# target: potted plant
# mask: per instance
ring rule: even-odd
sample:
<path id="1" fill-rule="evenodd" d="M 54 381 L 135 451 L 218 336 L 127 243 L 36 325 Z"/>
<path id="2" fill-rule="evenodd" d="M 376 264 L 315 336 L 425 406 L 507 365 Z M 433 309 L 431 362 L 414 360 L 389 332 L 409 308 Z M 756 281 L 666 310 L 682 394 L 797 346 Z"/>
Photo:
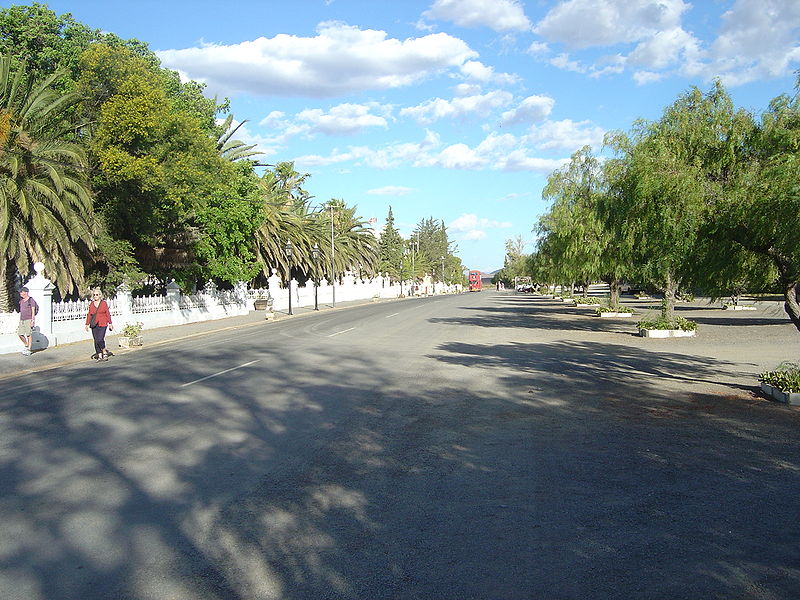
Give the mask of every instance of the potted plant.
<path id="1" fill-rule="evenodd" d="M 783 362 L 774 370 L 760 373 L 758 377 L 763 391 L 769 396 L 779 401 L 792 405 L 800 405 L 800 364 L 791 362 Z"/>
<path id="2" fill-rule="evenodd" d="M 143 322 L 136 322 L 134 323 L 127 323 L 119 333 L 119 338 L 118 342 L 120 347 L 127 348 L 134 346 L 143 346 L 143 341 L 141 335 L 143 328 Z"/>
<path id="3" fill-rule="evenodd" d="M 274 300 L 267 290 L 266 294 L 260 293 L 254 300 L 254 310 L 258 311 L 262 310 L 266 310 L 271 312 Z"/>
<path id="4" fill-rule="evenodd" d="M 654 319 L 642 319 L 637 324 L 641 337 L 656 337 L 660 338 L 669 337 L 695 337 L 697 329 L 697 323 L 688 320 L 680 316 L 676 316 L 670 320 L 662 315 Z"/>
<path id="5" fill-rule="evenodd" d="M 595 310 L 597 316 L 602 317 L 630 317 L 634 314 L 632 310 L 621 305 L 601 304 Z"/>
<path id="6" fill-rule="evenodd" d="M 579 307 L 599 306 L 602 302 L 600 298 L 593 296 L 580 296 L 580 297 L 574 297 L 575 305 Z"/>

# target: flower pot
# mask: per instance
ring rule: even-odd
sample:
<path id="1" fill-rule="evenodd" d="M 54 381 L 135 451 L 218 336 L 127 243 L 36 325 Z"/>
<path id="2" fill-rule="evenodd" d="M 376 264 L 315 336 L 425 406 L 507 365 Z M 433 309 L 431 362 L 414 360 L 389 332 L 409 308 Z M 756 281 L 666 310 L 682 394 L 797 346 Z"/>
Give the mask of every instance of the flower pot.
<path id="1" fill-rule="evenodd" d="M 129 336 L 119 336 L 118 341 L 119 346 L 123 348 L 128 348 L 143 345 L 143 340 L 141 336 L 127 337 Z"/>

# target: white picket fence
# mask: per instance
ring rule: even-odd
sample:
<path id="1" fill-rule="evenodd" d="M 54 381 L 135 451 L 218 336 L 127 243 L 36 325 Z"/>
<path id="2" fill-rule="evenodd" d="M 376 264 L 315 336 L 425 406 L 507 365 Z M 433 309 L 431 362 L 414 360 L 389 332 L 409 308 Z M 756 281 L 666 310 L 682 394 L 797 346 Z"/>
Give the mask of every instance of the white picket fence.
<path id="1" fill-rule="evenodd" d="M 267 288 L 249 289 L 244 282 L 238 283 L 233 290 L 218 290 L 212 282 L 208 282 L 202 291 L 191 295 L 183 295 L 174 280 L 168 287 L 165 295 L 133 297 L 126 286 L 119 286 L 114 297 L 107 298 L 115 328 L 120 329 L 127 323 L 142 323 L 145 329 L 243 315 L 253 310 L 255 301 L 272 297 L 274 311 L 287 311 L 289 304 L 289 287 L 283 286 L 274 269 Z M 87 339 L 91 337 L 85 330 L 85 322 L 91 300 L 51 302 L 52 284 L 42 276 L 43 266 L 28 283 L 31 295 L 41 307 L 36 323 L 38 331 L 34 338 L 34 346 L 45 347 Z M 337 302 L 371 299 L 398 298 L 402 292 L 407 296 L 411 288 L 409 284 L 392 283 L 382 277 L 362 281 L 349 273 L 335 287 L 322 280 L 316 290 L 317 303 L 326 304 Z M 15 333 L 20 313 L 0 313 L 0 354 L 20 351 L 21 345 Z M 313 281 L 302 287 L 291 281 L 292 307 L 313 307 L 315 300 L 315 289 Z M 417 286 L 417 293 L 423 295 L 460 292 L 462 286 L 435 284 L 428 280 Z"/>

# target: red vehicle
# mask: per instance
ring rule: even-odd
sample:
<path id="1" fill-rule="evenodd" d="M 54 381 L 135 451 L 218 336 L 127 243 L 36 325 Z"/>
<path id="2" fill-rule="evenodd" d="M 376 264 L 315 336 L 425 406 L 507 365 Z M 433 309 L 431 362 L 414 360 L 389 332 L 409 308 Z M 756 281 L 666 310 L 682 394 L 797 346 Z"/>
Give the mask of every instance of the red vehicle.
<path id="1" fill-rule="evenodd" d="M 469 291 L 481 291 L 482 287 L 481 278 L 481 272 L 477 270 L 470 270 L 468 276 L 469 287 Z"/>

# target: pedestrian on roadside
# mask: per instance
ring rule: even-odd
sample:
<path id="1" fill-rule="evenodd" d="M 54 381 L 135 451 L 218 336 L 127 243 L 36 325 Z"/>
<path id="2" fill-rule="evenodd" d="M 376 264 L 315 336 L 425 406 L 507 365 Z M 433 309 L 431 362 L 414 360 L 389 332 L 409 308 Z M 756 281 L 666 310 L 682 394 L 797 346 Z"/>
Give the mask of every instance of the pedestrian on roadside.
<path id="1" fill-rule="evenodd" d="M 105 342 L 106 330 L 113 330 L 113 326 L 109 307 L 107 303 L 103 298 L 101 290 L 98 288 L 92 291 L 92 300 L 89 305 L 88 313 L 86 319 L 86 332 L 91 328 L 94 341 L 95 353 L 91 358 L 100 361 L 107 361 L 109 354 Z"/>
<path id="2" fill-rule="evenodd" d="M 35 324 L 35 318 L 39 307 L 35 300 L 29 296 L 29 289 L 23 286 L 20 291 L 19 311 L 20 313 L 20 322 L 17 329 L 17 333 L 24 346 L 22 354 L 28 356 L 32 354 L 31 348 L 32 342 L 32 331 Z"/>

